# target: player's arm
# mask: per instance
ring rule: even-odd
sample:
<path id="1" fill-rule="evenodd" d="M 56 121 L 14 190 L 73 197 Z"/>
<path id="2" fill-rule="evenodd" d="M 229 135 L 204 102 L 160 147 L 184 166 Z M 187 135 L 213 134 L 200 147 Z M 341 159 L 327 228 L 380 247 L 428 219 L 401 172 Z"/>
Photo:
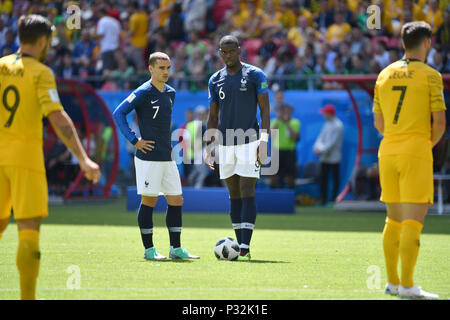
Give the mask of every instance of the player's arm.
<path id="1" fill-rule="evenodd" d="M 210 129 L 217 130 L 218 126 L 219 116 L 219 106 L 218 102 L 212 101 L 211 101 L 209 105 L 209 113 L 207 121 L 207 133 L 211 133 Z M 208 168 L 212 170 L 214 170 L 214 161 L 212 158 L 212 150 L 210 150 L 207 146 L 205 154 L 205 163 Z M 212 136 L 211 138 L 207 137 L 207 144 L 208 146 L 212 146 L 212 142 L 214 141 Z"/>
<path id="2" fill-rule="evenodd" d="M 261 164 L 262 164 L 266 161 L 268 152 L 267 143 L 268 145 L 268 139 L 270 131 L 270 106 L 268 93 L 261 93 L 263 94 L 258 94 L 257 98 L 260 111 L 261 123 L 261 129 L 260 144 L 258 150 L 258 158 Z"/>
<path id="3" fill-rule="evenodd" d="M 438 143 L 444 133 L 446 129 L 446 118 L 445 113 L 446 107 L 444 99 L 443 90 L 443 83 L 441 74 L 437 72 L 433 74 L 428 76 L 428 80 L 430 91 L 429 98 L 430 96 L 430 108 L 432 116 L 433 121 L 431 131 L 431 139 L 433 147 Z"/>
<path id="4" fill-rule="evenodd" d="M 435 112 L 432 112 L 432 119 L 433 119 L 431 136 L 432 146 L 434 147 L 439 141 L 443 135 L 446 129 L 446 120 L 445 111 L 439 111 Z"/>
<path id="5" fill-rule="evenodd" d="M 85 175 L 87 179 L 93 182 L 93 183 L 97 183 L 101 175 L 100 171 L 99 166 L 88 157 L 79 139 L 78 135 L 71 119 L 63 109 L 58 111 L 54 111 L 47 115 L 48 119 L 55 131 L 57 135 L 62 141 L 73 153 L 78 160 L 81 168 Z"/>
<path id="6" fill-rule="evenodd" d="M 377 130 L 383 135 L 384 133 L 384 121 L 383 114 L 381 113 L 374 113 L 374 125 Z"/>
<path id="7" fill-rule="evenodd" d="M 149 140 L 145 140 L 137 137 L 135 132 L 132 131 L 127 121 L 126 117 L 135 107 L 136 103 L 138 103 L 138 99 L 137 95 L 133 92 L 115 109 L 113 113 L 113 117 L 122 134 L 123 134 L 128 141 L 145 154 L 149 151 L 152 151 L 154 148 L 154 141 Z"/>
<path id="8" fill-rule="evenodd" d="M 379 85 L 375 84 L 374 93 L 374 102 L 373 106 L 374 120 L 374 125 L 377 130 L 383 135 L 384 133 L 384 119 L 381 108 L 379 98 L 379 93 L 378 86 Z"/>
<path id="9" fill-rule="evenodd" d="M 265 162 L 267 158 L 268 152 L 267 146 L 270 130 L 270 106 L 268 92 L 268 85 L 267 80 L 265 74 L 261 71 L 255 72 L 257 88 L 257 99 L 260 111 L 260 118 L 261 127 L 260 144 L 258 148 L 257 154 L 258 160 L 261 164 Z"/>

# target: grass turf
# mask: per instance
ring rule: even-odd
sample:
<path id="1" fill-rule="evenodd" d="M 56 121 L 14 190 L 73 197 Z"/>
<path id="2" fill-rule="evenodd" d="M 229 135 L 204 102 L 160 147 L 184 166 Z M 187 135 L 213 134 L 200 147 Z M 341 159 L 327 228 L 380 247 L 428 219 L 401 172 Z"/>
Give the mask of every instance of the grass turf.
<path id="1" fill-rule="evenodd" d="M 252 262 L 217 261 L 213 253 L 214 244 L 221 237 L 234 235 L 228 214 L 202 214 L 184 213 L 183 218 L 182 244 L 194 254 L 202 256 L 200 260 L 151 262 L 143 259 L 143 250 L 137 225 L 135 213 L 125 211 L 125 201 L 121 199 L 104 204 L 74 204 L 50 208 L 50 215 L 41 226 L 41 265 L 37 293 L 38 298 L 53 299 L 234 299 L 242 300 L 251 299 L 398 299 L 382 294 L 386 279 L 381 237 L 385 216 L 381 213 L 343 212 L 320 208 L 300 208 L 295 215 L 258 215 L 252 242 Z M 450 298 L 450 278 L 448 274 L 450 262 L 450 216 L 428 216 L 423 230 L 420 253 L 414 280 L 425 289 L 438 294 L 445 299 Z M 0 241 L 0 299 L 19 299 L 19 281 L 15 261 L 17 246 L 17 230 L 12 221 Z M 169 240 L 163 213 L 154 213 L 154 243 L 160 253 L 168 256 Z"/>

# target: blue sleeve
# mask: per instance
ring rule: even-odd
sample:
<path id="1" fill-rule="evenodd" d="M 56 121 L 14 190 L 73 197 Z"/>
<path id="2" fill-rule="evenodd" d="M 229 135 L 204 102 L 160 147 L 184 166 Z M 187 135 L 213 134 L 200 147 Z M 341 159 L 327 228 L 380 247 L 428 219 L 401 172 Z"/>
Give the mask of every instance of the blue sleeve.
<path id="1" fill-rule="evenodd" d="M 136 92 L 132 92 L 126 99 L 122 101 L 118 107 L 114 110 L 113 115 L 115 121 L 120 130 L 127 140 L 134 145 L 138 142 L 138 139 L 135 132 L 132 131 L 127 121 L 126 116 L 135 108 L 138 98 Z"/>
<path id="2" fill-rule="evenodd" d="M 255 74 L 257 90 L 257 94 L 259 95 L 260 94 L 268 93 L 268 85 L 266 77 L 263 71 L 262 70 L 258 70 L 253 74 Z"/>
<path id="3" fill-rule="evenodd" d="M 214 90 L 213 81 L 213 76 L 211 76 L 210 80 L 209 78 L 208 89 L 208 99 L 210 103 L 212 102 L 216 102 L 216 104 L 219 100 L 217 95 Z"/>

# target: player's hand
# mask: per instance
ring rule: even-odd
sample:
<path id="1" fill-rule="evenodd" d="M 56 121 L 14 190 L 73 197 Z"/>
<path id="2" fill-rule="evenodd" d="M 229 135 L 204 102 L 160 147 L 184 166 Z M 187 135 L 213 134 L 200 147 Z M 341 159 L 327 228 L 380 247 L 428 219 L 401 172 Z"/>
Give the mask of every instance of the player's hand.
<path id="1" fill-rule="evenodd" d="M 206 166 L 211 170 L 215 170 L 214 163 L 214 158 L 210 149 L 209 151 L 209 148 L 205 148 L 204 155 L 204 161 Z"/>
<path id="2" fill-rule="evenodd" d="M 81 169 L 83 172 L 86 178 L 87 179 L 91 181 L 95 184 L 99 181 L 101 174 L 100 168 L 99 165 L 87 157 L 85 160 L 79 162 L 80 164 Z"/>
<path id="3" fill-rule="evenodd" d="M 144 140 L 141 138 L 140 137 L 138 141 L 135 145 L 136 148 L 145 154 L 148 153 L 145 151 L 152 151 L 154 148 L 155 141 L 148 140 Z"/>
<path id="4" fill-rule="evenodd" d="M 268 157 L 268 142 L 262 141 L 261 140 L 257 150 L 257 161 L 258 161 L 260 165 L 264 164 Z"/>

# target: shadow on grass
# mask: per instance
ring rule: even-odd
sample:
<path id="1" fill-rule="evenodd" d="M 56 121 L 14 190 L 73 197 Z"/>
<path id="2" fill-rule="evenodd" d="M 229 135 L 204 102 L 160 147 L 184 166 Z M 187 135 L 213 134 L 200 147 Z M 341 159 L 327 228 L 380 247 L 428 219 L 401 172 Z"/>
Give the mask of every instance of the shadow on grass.
<path id="1" fill-rule="evenodd" d="M 381 212 L 354 212 L 336 211 L 331 208 L 307 207 L 301 207 L 296 214 L 258 214 L 256 221 L 256 230 L 263 230 L 267 229 L 278 230 L 355 232 L 371 232 L 382 233 L 385 221 L 385 214 Z M 89 225 L 122 226 L 137 227 L 137 212 L 126 211 L 126 199 L 118 199 L 102 203 L 83 203 L 49 207 L 49 217 L 43 220 L 43 224 L 80 225 Z M 183 213 L 183 228 L 202 228 L 231 229 L 231 221 L 228 214 L 209 213 Z M 434 234 L 450 234 L 450 216 L 426 216 L 423 232 Z M 165 226 L 165 213 L 155 212 L 153 218 L 155 226 Z"/>

